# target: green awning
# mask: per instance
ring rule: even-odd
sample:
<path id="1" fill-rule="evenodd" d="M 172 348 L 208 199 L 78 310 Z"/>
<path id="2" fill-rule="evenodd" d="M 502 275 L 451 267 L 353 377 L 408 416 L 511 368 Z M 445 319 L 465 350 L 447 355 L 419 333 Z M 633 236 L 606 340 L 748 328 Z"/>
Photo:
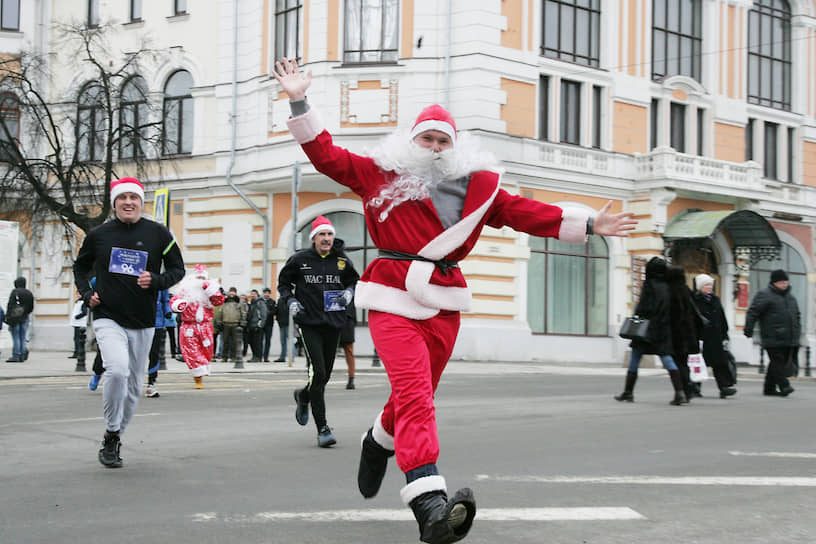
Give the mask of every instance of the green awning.
<path id="1" fill-rule="evenodd" d="M 772 247 L 779 248 L 781 244 L 775 230 L 766 219 L 753 211 L 745 210 L 736 211 L 730 210 L 714 211 L 684 210 L 673 217 L 666 226 L 663 238 L 668 242 L 685 239 L 695 239 L 712 238 L 717 231 L 722 231 L 728 239 L 732 248 L 737 247 L 749 248 L 754 247 Z"/>

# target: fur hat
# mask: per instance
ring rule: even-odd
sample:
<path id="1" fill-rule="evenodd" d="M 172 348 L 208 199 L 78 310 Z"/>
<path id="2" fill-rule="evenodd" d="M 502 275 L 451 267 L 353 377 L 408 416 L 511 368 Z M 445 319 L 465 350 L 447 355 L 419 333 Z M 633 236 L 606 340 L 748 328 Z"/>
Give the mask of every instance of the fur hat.
<path id="1" fill-rule="evenodd" d="M 138 179 L 130 177 L 125 177 L 111 182 L 110 200 L 112 205 L 113 205 L 117 197 L 124 193 L 130 192 L 138 195 L 143 203 L 144 201 L 144 189 L 142 184 Z"/>
<path id="2" fill-rule="evenodd" d="M 329 219 L 322 215 L 319 215 L 312 223 L 312 229 L 310 233 L 310 240 L 314 238 L 317 233 L 324 231 L 328 231 L 333 234 L 335 233 L 335 229 Z"/>
<path id="3" fill-rule="evenodd" d="M 448 135 L 452 141 L 456 141 L 456 126 L 453 117 L 446 109 L 439 105 L 432 105 L 423 109 L 418 116 L 410 134 L 411 141 L 418 135 L 429 130 L 435 130 L 440 131 Z"/>

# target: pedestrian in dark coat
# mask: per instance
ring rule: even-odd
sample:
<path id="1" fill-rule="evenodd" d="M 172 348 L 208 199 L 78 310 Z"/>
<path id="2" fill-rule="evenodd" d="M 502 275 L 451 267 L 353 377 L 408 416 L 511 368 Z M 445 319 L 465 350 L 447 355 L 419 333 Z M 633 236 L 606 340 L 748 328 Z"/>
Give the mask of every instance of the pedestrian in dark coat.
<path id="1" fill-rule="evenodd" d="M 787 396 L 794 391 L 787 378 L 788 368 L 798 365 L 798 353 L 801 330 L 801 317 L 797 302 L 791 293 L 788 276 L 784 270 L 779 269 L 772 271 L 769 286 L 756 294 L 748 310 L 744 327 L 744 335 L 749 338 L 753 335 L 754 325 L 759 322 L 762 348 L 768 352 L 769 360 L 764 386 L 764 394 L 771 396 Z"/>
<path id="2" fill-rule="evenodd" d="M 736 383 L 728 367 L 728 360 L 725 350 L 729 340 L 728 331 L 728 323 L 720 300 L 713 292 L 714 278 L 706 274 L 699 274 L 695 279 L 696 290 L 693 300 L 700 314 L 708 321 L 702 331 L 701 338 L 703 342 L 703 357 L 706 364 L 712 368 L 717 385 L 720 391 L 720 398 L 725 398 L 734 394 L 738 391 L 732 386 Z"/>
<path id="3" fill-rule="evenodd" d="M 667 268 L 667 282 L 669 286 L 671 305 L 670 315 L 671 319 L 672 342 L 674 349 L 674 358 L 679 370 L 687 400 L 691 398 L 692 383 L 689 377 L 688 358 L 690 354 L 700 353 L 699 341 L 703 326 L 703 318 L 696 309 L 692 299 L 692 293 L 687 284 L 684 270 L 681 266 L 673 265 Z"/>
<path id="4" fill-rule="evenodd" d="M 644 354 L 657 354 L 669 374 L 675 393 L 671 405 L 680 405 L 688 402 L 683 391 L 682 380 L 674 358 L 675 351 L 672 340 L 671 305 L 671 295 L 666 279 L 667 262 L 659 257 L 654 257 L 646 264 L 646 276 L 638 303 L 634 314 L 649 320 L 646 340 L 633 340 L 630 345 L 631 349 L 630 361 L 625 383 L 624 392 L 614 398 L 619 401 L 633 401 L 633 390 L 637 377 L 640 360 Z"/>

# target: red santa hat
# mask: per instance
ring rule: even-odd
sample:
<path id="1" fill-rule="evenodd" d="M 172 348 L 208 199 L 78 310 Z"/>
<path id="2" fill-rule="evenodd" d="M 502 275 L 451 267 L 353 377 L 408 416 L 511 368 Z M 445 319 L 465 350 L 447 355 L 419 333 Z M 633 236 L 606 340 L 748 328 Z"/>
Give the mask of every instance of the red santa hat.
<path id="1" fill-rule="evenodd" d="M 196 264 L 194 273 L 196 278 L 207 280 L 208 278 L 208 274 L 206 265 L 200 264 Z"/>
<path id="2" fill-rule="evenodd" d="M 456 127 L 455 122 L 452 116 L 446 109 L 439 105 L 435 104 L 427 107 L 422 110 L 417 118 L 410 135 L 412 140 L 418 135 L 429 130 L 435 130 L 440 131 L 448 135 L 454 142 L 456 138 Z"/>
<path id="3" fill-rule="evenodd" d="M 111 193 L 110 191 L 111 205 L 115 202 L 116 198 L 122 194 L 128 192 L 137 194 L 144 203 L 144 189 L 142 184 L 138 179 L 131 177 L 125 177 L 111 182 Z"/>
<path id="4" fill-rule="evenodd" d="M 322 215 L 319 215 L 312 223 L 312 229 L 310 235 L 310 239 L 313 239 L 315 235 L 322 231 L 328 231 L 333 234 L 335 233 L 335 229 L 329 219 Z"/>

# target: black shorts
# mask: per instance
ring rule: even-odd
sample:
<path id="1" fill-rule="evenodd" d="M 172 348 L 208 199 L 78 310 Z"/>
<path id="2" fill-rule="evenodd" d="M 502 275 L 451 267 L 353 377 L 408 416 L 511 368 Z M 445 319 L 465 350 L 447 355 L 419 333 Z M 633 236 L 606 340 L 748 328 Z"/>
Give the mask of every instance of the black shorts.
<path id="1" fill-rule="evenodd" d="M 349 344 L 353 344 L 355 341 L 355 321 L 348 319 L 345 323 L 340 332 L 339 345 Z"/>

